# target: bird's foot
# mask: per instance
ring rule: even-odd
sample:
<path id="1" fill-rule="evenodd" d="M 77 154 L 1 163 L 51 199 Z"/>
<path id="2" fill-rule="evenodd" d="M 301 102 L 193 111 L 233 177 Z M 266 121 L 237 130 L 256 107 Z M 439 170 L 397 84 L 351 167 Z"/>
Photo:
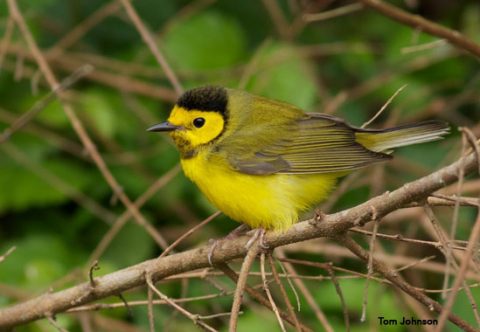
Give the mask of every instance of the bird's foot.
<path id="1" fill-rule="evenodd" d="M 250 249 L 257 239 L 259 240 L 259 244 L 258 244 L 262 250 L 267 251 L 270 249 L 270 245 L 269 247 L 265 242 L 265 238 L 266 230 L 262 228 L 258 228 L 255 232 L 245 245 L 245 247 L 248 251 Z"/>
<path id="2" fill-rule="evenodd" d="M 247 224 L 242 224 L 229 233 L 228 235 L 221 239 L 213 239 L 209 241 L 211 245 L 208 251 L 208 255 L 207 256 L 209 264 L 213 267 L 213 258 L 214 252 L 218 245 L 220 241 L 227 240 L 232 240 L 247 232 L 250 228 Z"/>

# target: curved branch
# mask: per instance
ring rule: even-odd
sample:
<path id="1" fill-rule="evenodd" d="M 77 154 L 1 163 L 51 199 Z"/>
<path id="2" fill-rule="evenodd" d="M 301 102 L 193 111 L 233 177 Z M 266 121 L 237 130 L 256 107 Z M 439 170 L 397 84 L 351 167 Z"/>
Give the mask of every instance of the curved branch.
<path id="1" fill-rule="evenodd" d="M 379 0 L 356 0 L 371 8 L 376 10 L 384 15 L 402 23 L 430 34 L 436 36 L 443 38 L 460 49 L 463 49 L 480 58 L 480 45 L 460 33 L 460 32 L 450 29 L 426 19 L 418 15 L 413 15 L 394 6 Z"/>
<path id="2" fill-rule="evenodd" d="M 160 258 L 149 260 L 144 262 L 95 279 L 95 286 L 88 282 L 63 290 L 53 293 L 48 293 L 4 309 L 0 310 L 0 329 L 12 327 L 64 311 L 68 309 L 110 296 L 115 295 L 132 288 L 145 284 L 145 273 L 149 273 L 155 281 L 177 274 L 210 266 L 208 259 L 209 245 Z M 391 192 L 387 192 L 353 208 L 333 214 L 327 215 L 320 221 L 309 220 L 296 224 L 284 233 L 268 233 L 265 238 L 266 244 L 272 248 L 320 237 L 335 237 L 353 227 L 367 223 L 374 217 L 380 218 L 393 211 L 403 207 L 413 202 L 423 201 L 433 192 L 457 180 L 460 168 L 464 166 L 465 174 L 471 173 L 477 166 L 476 155 L 472 153 L 445 167 L 429 175 L 404 185 L 398 189 Z M 244 236 L 234 240 L 222 241 L 218 243 L 215 252 L 214 262 L 218 264 L 223 263 L 245 256 L 247 252 L 245 245 L 250 237 Z M 458 325 L 467 324 L 458 317 L 451 314 L 449 319 Z"/>

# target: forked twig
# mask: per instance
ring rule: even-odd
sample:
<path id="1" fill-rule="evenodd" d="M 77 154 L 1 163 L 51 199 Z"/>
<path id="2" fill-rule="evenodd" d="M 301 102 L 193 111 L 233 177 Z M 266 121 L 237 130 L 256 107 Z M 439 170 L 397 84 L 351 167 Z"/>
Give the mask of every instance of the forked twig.
<path id="1" fill-rule="evenodd" d="M 374 223 L 374 226 L 372 234 L 369 245 L 369 259 L 367 265 L 367 277 L 365 281 L 364 292 L 364 298 L 362 304 L 362 312 L 360 320 L 363 323 L 366 319 L 366 315 L 368 300 L 368 294 L 369 284 L 371 277 L 373 273 L 373 256 L 375 245 L 376 237 L 378 229 L 379 222 L 376 218 L 372 218 Z"/>
<path id="2" fill-rule="evenodd" d="M 293 281 L 296 285 L 303 296 L 306 300 L 309 306 L 314 313 L 317 319 L 325 330 L 327 332 L 334 332 L 333 328 L 329 322 L 326 315 L 322 310 L 313 296 L 305 284 L 302 280 L 298 278 L 294 278 Z M 294 272 L 293 267 L 289 262 L 282 259 L 282 261 L 286 262 L 286 269 L 290 272 Z"/>
<path id="3" fill-rule="evenodd" d="M 301 327 L 298 319 L 288 297 L 288 295 L 285 289 L 276 269 L 275 263 L 273 259 L 272 254 L 271 253 L 268 257 L 270 267 L 273 277 L 280 289 L 282 296 L 287 307 L 287 309 L 290 315 L 295 323 L 295 327 L 297 331 L 301 331 Z"/>
<path id="4" fill-rule="evenodd" d="M 272 296 L 268 285 L 268 281 L 265 274 L 265 253 L 261 253 L 260 260 L 261 273 L 263 284 L 263 288 L 269 300 L 278 322 L 280 326 L 280 329 L 284 332 L 286 332 L 286 330 L 281 317 L 277 306 Z"/>
<path id="5" fill-rule="evenodd" d="M 429 308 L 431 311 L 442 312 L 443 308 L 439 303 L 419 291 L 403 280 L 397 272 L 389 268 L 383 263 L 373 258 L 373 266 L 374 270 L 381 274 L 393 284 Z M 366 262 L 369 260 L 369 253 L 361 247 L 352 239 L 346 235 L 339 235 L 335 237 L 335 239 L 357 256 Z M 467 332 L 473 332 L 477 330 L 456 315 L 450 312 L 447 312 L 449 320 Z"/>
<path id="6" fill-rule="evenodd" d="M 233 332 L 237 331 L 237 325 L 238 317 L 243 298 L 245 287 L 250 269 L 258 253 L 259 253 L 260 247 L 258 244 L 260 233 L 256 232 L 254 236 L 256 236 L 245 258 L 240 271 L 235 292 L 231 310 L 231 314 L 229 324 L 229 331 Z"/>
<path id="7" fill-rule="evenodd" d="M 259 292 L 255 289 L 245 284 L 245 291 L 260 304 L 273 311 L 271 304 L 267 298 L 266 298 Z M 223 263 L 217 264 L 216 267 L 222 271 L 229 278 L 236 283 L 238 283 L 238 276 L 227 264 Z M 295 326 L 294 322 L 288 314 L 279 309 L 280 316 L 291 325 Z M 308 332 L 312 332 L 312 330 L 303 324 L 301 324 L 302 331 Z"/>
<path id="8" fill-rule="evenodd" d="M 149 288 L 168 304 L 183 315 L 191 320 L 194 324 L 199 326 L 203 328 L 203 329 L 207 331 L 216 332 L 217 330 L 212 327 L 201 320 L 198 315 L 194 315 L 173 301 L 164 294 L 157 289 L 153 283 L 151 274 L 146 271 L 145 274 L 145 279 L 147 284 Z"/>
<path id="9" fill-rule="evenodd" d="M 88 283 L 81 284 L 56 292 L 43 295 L 12 306 L 0 309 L 0 327 L 6 328 L 35 320 L 45 316 L 45 312 L 56 313 L 122 292 L 145 283 L 143 271 L 148 270 L 152 272 L 157 280 L 188 271 L 209 267 L 207 254 L 209 245 L 148 261 L 96 278 L 95 292 L 85 293 L 90 287 Z M 283 233 L 268 232 L 264 243 L 271 248 L 315 238 L 336 236 L 343 233 L 361 223 L 366 223 L 370 221 L 372 216 L 372 205 L 376 210 L 377 218 L 382 218 L 387 214 L 415 201 L 421 201 L 427 197 L 433 192 L 454 182 L 458 179 L 458 170 L 463 164 L 466 175 L 477 169 L 476 155 L 470 154 L 448 166 L 428 175 L 406 184 L 395 190 L 373 198 L 366 202 L 344 211 L 333 214 L 325 215 L 320 223 L 313 220 L 297 223 Z M 221 264 L 244 256 L 248 253 L 245 245 L 249 238 L 240 237 L 226 243 L 215 252 L 216 263 Z M 413 296 L 428 307 L 436 307 L 440 312 L 441 306 L 437 304 L 432 304 L 431 300 L 409 285 L 401 284 L 400 287 Z M 463 328 L 471 326 L 456 315 L 449 314 L 449 319 L 455 324 Z M 270 307 L 267 299 L 256 294 L 256 298 L 263 304 Z M 380 271 L 378 263 L 374 258 L 373 265 L 375 270 Z M 288 314 L 281 314 L 284 318 L 293 324 Z M 251 288 L 245 287 L 245 291 L 250 294 L 255 294 Z M 236 273 L 226 272 L 235 279 Z M 393 275 L 389 273 L 389 278 L 396 280 Z M 364 257 L 368 260 L 368 252 Z M 306 329 L 302 323 L 302 329 Z"/>

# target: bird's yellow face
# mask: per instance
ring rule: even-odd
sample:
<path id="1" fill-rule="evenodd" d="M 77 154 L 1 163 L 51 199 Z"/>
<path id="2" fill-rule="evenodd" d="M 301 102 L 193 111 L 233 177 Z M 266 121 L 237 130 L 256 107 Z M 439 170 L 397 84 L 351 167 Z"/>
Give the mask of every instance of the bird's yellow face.
<path id="1" fill-rule="evenodd" d="M 162 132 L 169 132 L 181 154 L 184 159 L 193 157 L 204 147 L 215 141 L 224 132 L 226 123 L 228 103 L 228 95 L 226 89 L 218 87 L 204 87 L 206 88 L 193 89 L 186 92 L 179 98 L 170 115 L 166 122 L 155 125 L 148 129 L 149 131 Z"/>
<path id="2" fill-rule="evenodd" d="M 190 151 L 196 149 L 201 146 L 210 143 L 221 134 L 224 128 L 225 122 L 223 117 L 220 113 L 213 111 L 187 110 L 183 107 L 175 106 L 172 111 L 167 122 L 179 128 L 170 132 L 170 134 L 180 151 Z"/>

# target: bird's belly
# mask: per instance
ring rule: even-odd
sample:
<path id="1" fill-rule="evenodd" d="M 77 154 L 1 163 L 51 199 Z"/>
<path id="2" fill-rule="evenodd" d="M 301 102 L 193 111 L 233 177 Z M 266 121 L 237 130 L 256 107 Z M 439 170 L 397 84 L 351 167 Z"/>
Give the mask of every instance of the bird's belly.
<path id="1" fill-rule="evenodd" d="M 288 174 L 260 175 L 250 175 L 237 172 L 227 167 L 209 162 L 201 155 L 190 159 L 182 159 L 182 167 L 185 173 L 200 189 L 213 204 L 225 214 L 236 221 L 245 223 L 254 228 L 261 227 L 266 229 L 285 230 L 298 221 L 299 213 L 310 208 L 316 203 L 324 199 L 335 185 L 338 175 L 332 174 L 292 175 Z"/>

